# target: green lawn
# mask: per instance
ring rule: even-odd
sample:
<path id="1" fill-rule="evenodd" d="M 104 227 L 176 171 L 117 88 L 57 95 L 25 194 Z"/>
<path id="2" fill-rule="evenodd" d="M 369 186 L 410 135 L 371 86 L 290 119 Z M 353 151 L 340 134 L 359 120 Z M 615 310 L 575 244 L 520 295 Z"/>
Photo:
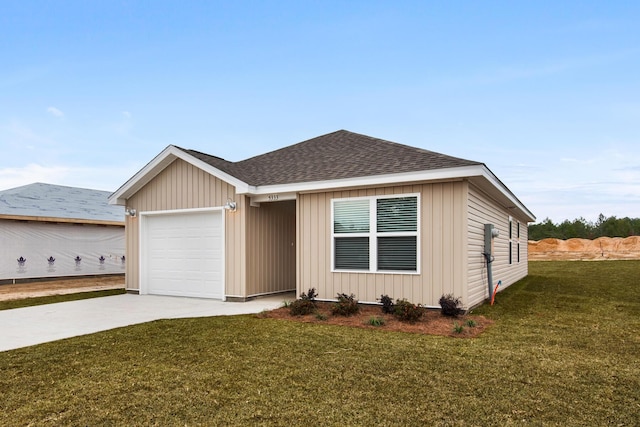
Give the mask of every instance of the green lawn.
<path id="1" fill-rule="evenodd" d="M 8 352 L 0 353 L 0 425 L 417 425 L 528 425 L 633 426 L 640 421 L 640 261 L 604 261 L 600 262 L 539 262 L 530 264 L 530 277 L 497 295 L 497 305 L 474 311 L 495 318 L 496 324 L 477 339 L 449 338 L 299 323 L 245 316 L 159 321 Z"/>

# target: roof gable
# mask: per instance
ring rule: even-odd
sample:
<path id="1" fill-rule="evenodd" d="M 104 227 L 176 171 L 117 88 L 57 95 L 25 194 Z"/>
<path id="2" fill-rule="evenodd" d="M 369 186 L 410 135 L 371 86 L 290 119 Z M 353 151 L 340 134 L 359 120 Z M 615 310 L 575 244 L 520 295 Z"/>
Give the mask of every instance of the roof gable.
<path id="1" fill-rule="evenodd" d="M 233 163 L 227 161 L 222 159 L 192 150 L 187 150 L 173 145 L 169 145 L 160 153 L 111 195 L 108 198 L 110 204 L 125 204 L 127 199 L 137 192 L 174 161 L 179 158 L 226 182 L 235 186 L 240 192 L 247 192 L 248 186 L 246 183 L 227 171 L 232 167 Z"/>

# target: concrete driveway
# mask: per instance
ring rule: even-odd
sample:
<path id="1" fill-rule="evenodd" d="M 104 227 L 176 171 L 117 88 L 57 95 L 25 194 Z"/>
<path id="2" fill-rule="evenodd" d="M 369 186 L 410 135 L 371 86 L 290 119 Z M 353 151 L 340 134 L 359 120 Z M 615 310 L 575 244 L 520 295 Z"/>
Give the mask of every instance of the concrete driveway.
<path id="1" fill-rule="evenodd" d="M 256 313 L 279 307 L 285 299 L 294 300 L 294 294 L 281 294 L 245 302 L 225 302 L 204 299 L 143 295 L 124 294 L 119 295 L 0 311 L 0 352 L 57 340 L 160 319 L 187 318 Z"/>

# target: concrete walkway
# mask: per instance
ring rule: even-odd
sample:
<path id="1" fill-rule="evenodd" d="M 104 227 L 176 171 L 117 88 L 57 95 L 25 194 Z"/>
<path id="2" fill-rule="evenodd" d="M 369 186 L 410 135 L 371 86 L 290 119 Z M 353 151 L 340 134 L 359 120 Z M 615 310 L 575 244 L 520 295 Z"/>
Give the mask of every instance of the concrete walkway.
<path id="1" fill-rule="evenodd" d="M 119 295 L 0 311 L 0 352 L 57 340 L 160 319 L 189 318 L 256 313 L 280 307 L 284 300 L 294 300 L 294 294 L 281 294 L 245 302 L 223 302 L 215 300 L 147 295 L 123 294 Z"/>

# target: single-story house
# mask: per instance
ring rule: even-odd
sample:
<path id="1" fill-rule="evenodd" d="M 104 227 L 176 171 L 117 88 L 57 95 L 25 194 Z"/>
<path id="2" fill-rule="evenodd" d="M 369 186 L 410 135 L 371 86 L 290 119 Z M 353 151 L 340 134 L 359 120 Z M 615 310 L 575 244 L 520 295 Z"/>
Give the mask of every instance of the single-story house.
<path id="1" fill-rule="evenodd" d="M 0 283 L 13 283 L 44 278 L 54 278 L 78 276 L 125 274 L 125 241 L 124 208 L 108 204 L 110 192 L 40 183 L 0 191 Z"/>
<path id="2" fill-rule="evenodd" d="M 201 152 L 170 145 L 110 196 L 109 203 L 126 206 L 126 288 L 134 292 L 240 301 L 264 295 L 290 291 L 301 293 L 315 287 L 319 299 L 334 300 L 338 293 L 354 294 L 360 302 L 375 302 L 383 294 L 436 308 L 443 293 L 460 297 L 467 308 L 479 304 L 490 296 L 489 275 L 504 288 L 527 275 L 527 224 L 536 218 L 484 164 L 342 130 L 235 163 Z M 486 225 L 494 230 L 488 248 L 485 244 Z"/>

